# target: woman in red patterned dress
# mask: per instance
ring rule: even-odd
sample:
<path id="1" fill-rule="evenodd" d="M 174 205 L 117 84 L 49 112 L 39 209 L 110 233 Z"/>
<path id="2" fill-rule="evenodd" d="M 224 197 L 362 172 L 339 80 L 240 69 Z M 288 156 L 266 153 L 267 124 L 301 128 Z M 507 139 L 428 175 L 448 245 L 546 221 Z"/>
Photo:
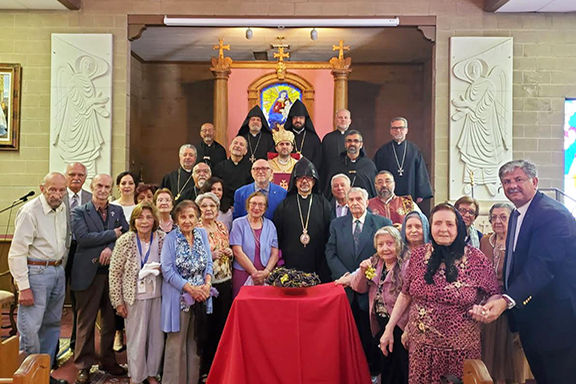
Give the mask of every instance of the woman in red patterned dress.
<path id="1" fill-rule="evenodd" d="M 403 288 L 394 307 L 390 320 L 380 341 L 382 350 L 385 355 L 394 348 L 393 330 L 396 324 L 409 307 L 409 319 L 407 327 L 409 335 L 409 384 L 439 384 L 443 375 L 463 376 L 463 363 L 465 359 L 481 359 L 480 340 L 480 324 L 473 320 L 469 312 L 474 306 L 486 299 L 499 297 L 499 288 L 494 271 L 485 255 L 477 249 L 466 245 L 467 229 L 462 218 L 452 205 L 444 203 L 435 206 L 431 213 L 431 227 L 432 243 L 424 245 L 413 251 Z"/>

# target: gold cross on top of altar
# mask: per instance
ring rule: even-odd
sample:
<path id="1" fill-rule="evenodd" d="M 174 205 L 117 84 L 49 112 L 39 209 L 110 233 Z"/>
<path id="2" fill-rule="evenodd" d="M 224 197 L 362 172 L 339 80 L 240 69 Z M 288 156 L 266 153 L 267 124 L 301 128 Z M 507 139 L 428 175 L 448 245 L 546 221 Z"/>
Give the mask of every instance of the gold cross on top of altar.
<path id="1" fill-rule="evenodd" d="M 333 45 L 333 51 L 339 50 L 338 59 L 343 60 L 344 58 L 344 52 L 345 50 L 348 51 L 350 50 L 350 46 L 344 46 L 344 40 L 339 40 L 339 45 Z"/>
<path id="2" fill-rule="evenodd" d="M 290 57 L 290 53 L 288 52 L 284 52 L 284 47 L 282 46 L 278 46 L 278 52 L 276 53 L 274 53 L 274 58 L 278 58 L 279 63 L 284 61 L 284 58 L 288 58 Z"/>
<path id="3" fill-rule="evenodd" d="M 223 43 L 223 39 L 218 39 L 219 43 L 218 45 L 214 45 L 212 46 L 213 50 L 219 50 L 218 58 L 224 58 L 224 50 L 230 50 L 230 46 L 229 44 L 225 45 Z"/>

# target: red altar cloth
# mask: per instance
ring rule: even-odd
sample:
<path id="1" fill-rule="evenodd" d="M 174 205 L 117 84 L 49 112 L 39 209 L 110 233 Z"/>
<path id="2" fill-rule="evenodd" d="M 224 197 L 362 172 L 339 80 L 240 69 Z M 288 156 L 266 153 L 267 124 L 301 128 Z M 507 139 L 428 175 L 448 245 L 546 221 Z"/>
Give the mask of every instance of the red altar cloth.
<path id="1" fill-rule="evenodd" d="M 283 288 L 260 286 L 244 286 L 234 301 L 208 379 L 208 384 L 365 384 L 371 383 L 368 367 L 347 298 L 343 288 L 331 283 L 305 289 L 304 295 L 287 295 Z"/>

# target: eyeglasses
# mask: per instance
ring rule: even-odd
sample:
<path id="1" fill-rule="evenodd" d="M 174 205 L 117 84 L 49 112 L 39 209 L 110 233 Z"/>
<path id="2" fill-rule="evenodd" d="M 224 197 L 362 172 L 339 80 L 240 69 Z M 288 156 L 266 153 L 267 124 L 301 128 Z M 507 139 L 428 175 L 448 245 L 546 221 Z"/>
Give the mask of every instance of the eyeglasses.
<path id="1" fill-rule="evenodd" d="M 502 214 L 500 215 L 493 215 L 489 217 L 490 222 L 494 222 L 498 219 L 503 222 L 504 222 L 508 221 L 509 217 L 508 215 Z"/>
<path id="2" fill-rule="evenodd" d="M 474 210 L 462 208 L 458 208 L 457 210 L 462 216 L 467 214 L 473 216 L 477 215 L 476 214 L 476 211 Z"/>
<path id="3" fill-rule="evenodd" d="M 530 178 L 521 177 L 517 177 L 513 179 L 505 179 L 501 181 L 502 185 L 505 186 L 509 186 L 512 182 L 512 181 L 516 184 L 522 184 L 528 180 Z"/>
<path id="4" fill-rule="evenodd" d="M 266 206 L 266 203 L 252 202 L 251 202 L 248 204 L 252 207 L 257 207 L 262 208 Z"/>
<path id="5" fill-rule="evenodd" d="M 346 143 L 352 143 L 357 144 L 362 143 L 362 140 L 354 139 L 348 139 L 347 138 Z"/>
<path id="6" fill-rule="evenodd" d="M 198 169 L 194 171 L 194 173 L 201 174 L 207 174 L 211 172 L 209 169 Z"/>
<path id="7" fill-rule="evenodd" d="M 400 130 L 408 128 L 405 126 L 400 126 L 402 127 L 390 127 L 390 130 Z"/>
<path id="8" fill-rule="evenodd" d="M 257 172 L 265 172 L 271 169 L 270 167 L 255 167 L 251 169 L 254 171 Z"/>
<path id="9" fill-rule="evenodd" d="M 390 185 L 394 184 L 394 181 L 392 180 L 377 180 L 375 183 L 375 185 L 380 185 L 384 184 L 389 186 Z"/>

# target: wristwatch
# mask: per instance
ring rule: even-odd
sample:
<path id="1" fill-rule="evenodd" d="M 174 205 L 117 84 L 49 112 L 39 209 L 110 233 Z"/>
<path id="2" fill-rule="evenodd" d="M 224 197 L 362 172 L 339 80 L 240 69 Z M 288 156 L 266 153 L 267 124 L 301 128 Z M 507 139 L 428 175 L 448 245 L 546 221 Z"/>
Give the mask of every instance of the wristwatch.
<path id="1" fill-rule="evenodd" d="M 508 311 L 509 310 L 512 309 L 516 304 L 514 300 L 510 297 L 507 295 L 502 295 L 502 299 L 506 302 Z"/>

